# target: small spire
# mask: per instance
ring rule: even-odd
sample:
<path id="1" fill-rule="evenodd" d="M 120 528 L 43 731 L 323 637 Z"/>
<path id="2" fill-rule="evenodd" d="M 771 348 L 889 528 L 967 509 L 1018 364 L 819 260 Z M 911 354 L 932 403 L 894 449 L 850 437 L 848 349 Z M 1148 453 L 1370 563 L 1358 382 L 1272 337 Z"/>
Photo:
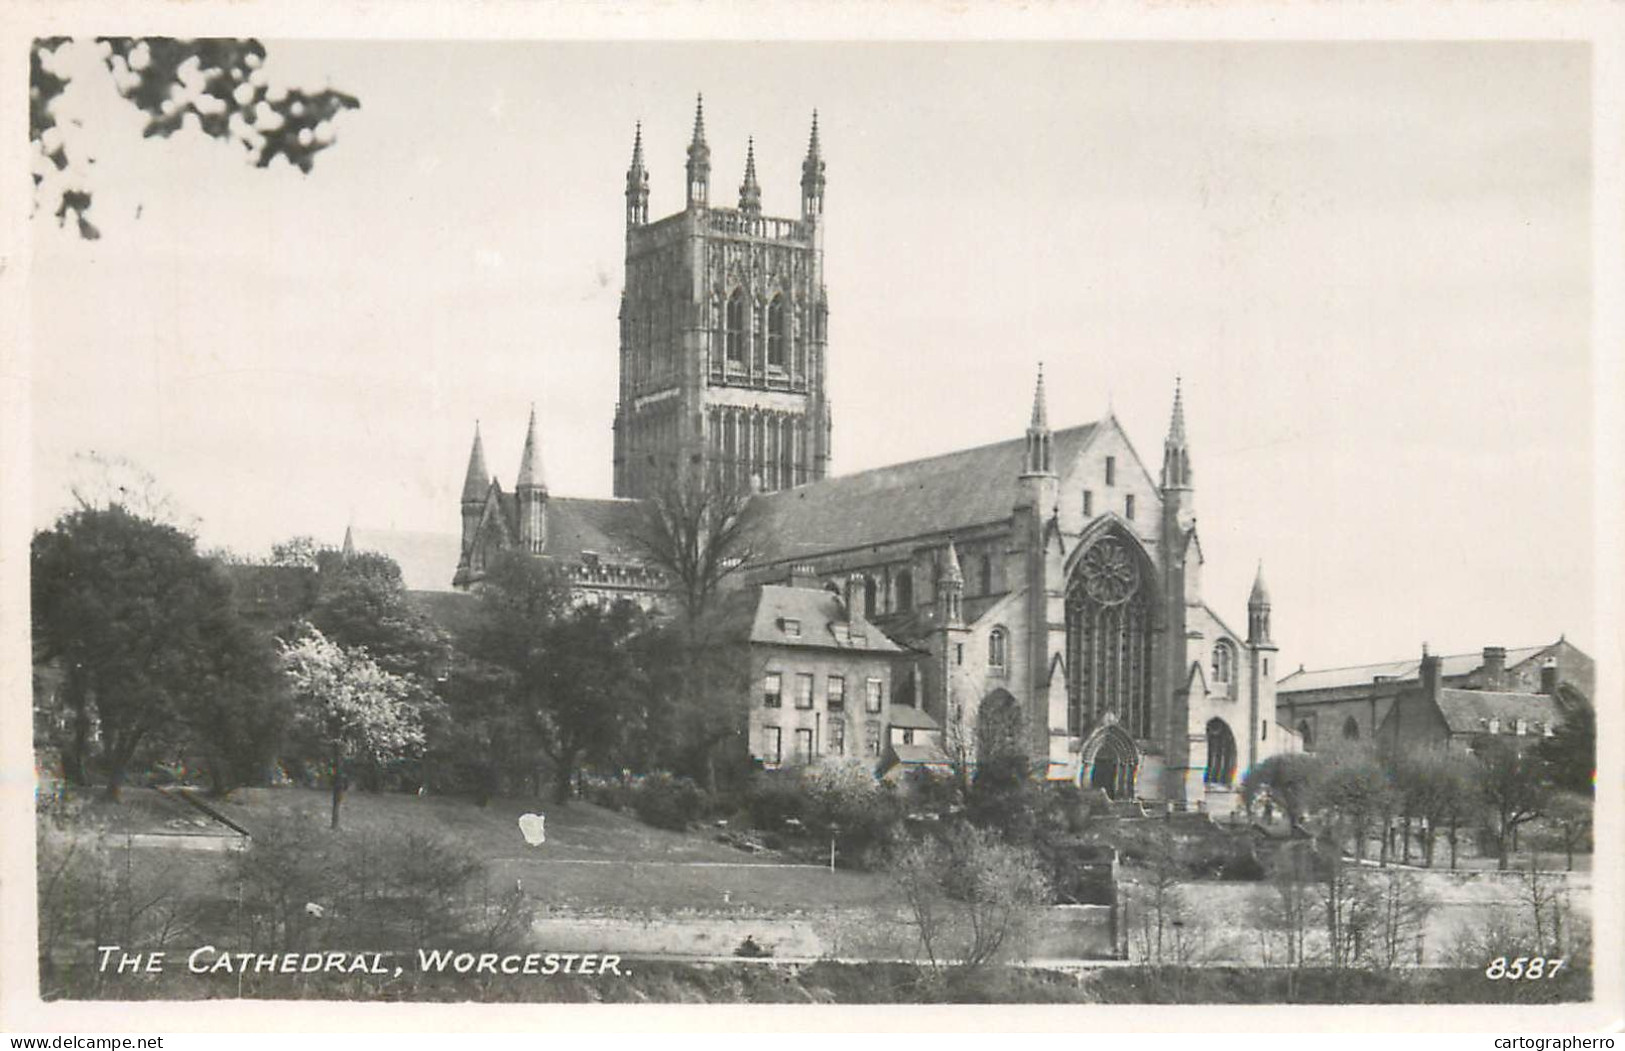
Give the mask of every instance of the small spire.
<path id="1" fill-rule="evenodd" d="M 691 147 L 695 146 L 706 147 L 703 108 L 703 93 L 697 93 L 697 97 L 695 117 Z"/>
<path id="2" fill-rule="evenodd" d="M 1182 382 L 1180 377 L 1176 376 L 1176 387 L 1168 438 L 1168 443 L 1176 445 L 1183 445 L 1186 437 L 1182 399 Z"/>
<path id="3" fill-rule="evenodd" d="M 697 96 L 693 136 L 687 152 L 688 203 L 703 205 L 707 202 L 710 165 L 708 146 L 705 139 L 703 108 L 703 94 Z"/>
<path id="4" fill-rule="evenodd" d="M 487 470 L 479 424 L 477 420 L 475 434 L 462 493 L 463 502 L 479 502 L 484 499 L 487 488 Z"/>
<path id="5" fill-rule="evenodd" d="M 355 547 L 353 535 L 353 525 L 347 524 L 341 548 L 341 555 L 346 560 L 353 558 L 355 554 Z"/>
<path id="6" fill-rule="evenodd" d="M 821 157 L 818 127 L 818 114 L 814 109 L 808 151 L 803 163 L 801 180 L 803 213 L 804 219 L 815 220 L 821 215 L 825 183 L 825 164 Z"/>
<path id="7" fill-rule="evenodd" d="M 545 489 L 546 485 L 544 480 L 538 448 L 535 405 L 532 403 L 518 474 L 516 480 L 516 491 L 527 489 Z"/>
<path id="8" fill-rule="evenodd" d="M 641 139 L 641 121 L 636 126 L 632 158 L 626 177 L 627 222 L 629 226 L 640 226 L 646 224 L 649 194 L 649 180 L 644 161 L 643 147 Z"/>
<path id="9" fill-rule="evenodd" d="M 948 541 L 942 573 L 942 583 L 961 585 L 965 582 L 961 565 L 953 539 L 950 534 Z"/>
<path id="10" fill-rule="evenodd" d="M 1249 599 L 1249 607 L 1267 606 L 1271 601 L 1262 570 L 1262 560 L 1260 559 Z"/>
<path id="11" fill-rule="evenodd" d="M 761 211 L 761 189 L 757 179 L 754 151 L 753 137 L 748 140 L 746 165 L 744 179 L 740 189 L 739 211 L 748 215 L 759 216 Z"/>
<path id="12" fill-rule="evenodd" d="M 1038 367 L 1030 429 L 1036 431 L 1048 430 L 1047 415 L 1047 407 L 1045 395 L 1043 369 L 1043 364 L 1040 360 Z"/>

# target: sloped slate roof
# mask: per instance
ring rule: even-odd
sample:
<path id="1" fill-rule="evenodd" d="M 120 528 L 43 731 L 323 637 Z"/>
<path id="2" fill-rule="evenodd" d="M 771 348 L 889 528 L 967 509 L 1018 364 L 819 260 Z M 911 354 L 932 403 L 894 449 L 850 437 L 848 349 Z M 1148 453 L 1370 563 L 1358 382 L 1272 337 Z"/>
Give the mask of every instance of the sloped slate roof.
<path id="1" fill-rule="evenodd" d="M 1520 717 L 1530 724 L 1553 726 L 1561 719 L 1554 698 L 1538 694 L 1465 690 L 1445 688 L 1440 691 L 1438 707 L 1452 733 L 1476 733 L 1485 731 L 1484 720 L 1497 719 L 1502 732 L 1511 732 Z"/>
<path id="2" fill-rule="evenodd" d="M 756 593 L 749 638 L 753 642 L 788 646 L 865 651 L 887 654 L 903 652 L 886 635 L 854 611 L 849 621 L 843 602 L 828 590 L 764 585 Z M 799 621 L 799 636 L 786 635 L 782 624 L 787 620 Z M 836 623 L 850 623 L 850 631 L 844 640 L 833 631 Z M 861 644 L 852 641 L 854 633 L 863 637 Z"/>
<path id="3" fill-rule="evenodd" d="M 1295 672 L 1278 681 L 1277 694 L 1370 684 L 1376 676 L 1385 676 L 1401 681 L 1419 679 L 1420 656 L 1398 661 L 1338 668 Z M 1441 676 L 1448 677 L 1468 675 L 1482 666 L 1482 651 L 1441 657 Z M 1536 655 L 1548 647 L 1544 645 L 1507 650 L 1506 665 L 1510 668 Z"/>
<path id="4" fill-rule="evenodd" d="M 762 496 L 765 560 L 776 561 L 831 551 L 861 548 L 908 537 L 944 533 L 1008 518 L 1016 502 L 1025 452 L 1025 438 L 1011 440 L 841 476 Z M 1053 432 L 1054 462 L 1061 466 L 1080 452 L 1094 434 L 1098 424 L 1093 423 Z"/>
<path id="5" fill-rule="evenodd" d="M 906 705 L 894 704 L 890 710 L 890 726 L 907 729 L 921 729 L 934 731 L 940 729 L 938 722 L 922 709 Z"/>
<path id="6" fill-rule="evenodd" d="M 945 764 L 949 762 L 947 755 L 933 743 L 916 743 L 914 744 L 896 744 L 891 747 L 899 764 Z"/>
<path id="7" fill-rule="evenodd" d="M 609 561 L 645 561 L 634 539 L 641 525 L 641 502 L 632 500 L 549 497 L 546 513 L 547 536 L 544 552 L 548 556 L 569 561 L 579 560 L 584 552 L 593 552 Z"/>

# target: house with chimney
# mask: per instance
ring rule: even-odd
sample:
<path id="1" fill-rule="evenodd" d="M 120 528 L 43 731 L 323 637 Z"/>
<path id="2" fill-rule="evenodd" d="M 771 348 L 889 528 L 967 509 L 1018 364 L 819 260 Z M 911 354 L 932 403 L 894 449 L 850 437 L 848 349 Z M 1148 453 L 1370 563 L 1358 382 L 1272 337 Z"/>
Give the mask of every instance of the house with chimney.
<path id="1" fill-rule="evenodd" d="M 1376 733 L 1376 739 L 1384 749 L 1403 747 L 1440 748 L 1470 754 L 1485 737 L 1503 740 L 1519 751 L 1553 734 L 1564 712 L 1557 693 L 1562 687 L 1556 657 L 1542 659 L 1538 692 L 1506 687 L 1520 685 L 1504 673 L 1482 677 L 1487 686 L 1464 688 L 1447 685 L 1441 657 L 1423 651 L 1417 681 L 1398 691 Z"/>
<path id="2" fill-rule="evenodd" d="M 1401 696 L 1421 685 L 1422 661 L 1414 657 L 1403 660 L 1309 671 L 1302 667 L 1278 681 L 1275 700 L 1278 723 L 1295 729 L 1305 751 L 1324 750 L 1371 741 Z M 1595 670 L 1592 658 L 1562 636 L 1554 643 L 1510 649 L 1492 645 L 1474 653 L 1437 655 L 1440 686 L 1451 689 L 1514 693 L 1528 695 L 1542 694 L 1546 675 L 1556 675 L 1556 683 L 1589 699 L 1594 695 Z"/>

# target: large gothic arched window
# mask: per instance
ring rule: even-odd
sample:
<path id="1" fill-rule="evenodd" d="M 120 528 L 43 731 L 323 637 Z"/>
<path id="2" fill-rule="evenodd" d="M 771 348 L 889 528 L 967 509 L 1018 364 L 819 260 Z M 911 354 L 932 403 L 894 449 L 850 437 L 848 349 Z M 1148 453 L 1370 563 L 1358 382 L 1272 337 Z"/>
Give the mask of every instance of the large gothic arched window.
<path id="1" fill-rule="evenodd" d="M 1120 538 L 1108 535 L 1095 542 L 1081 557 L 1069 583 L 1066 603 L 1067 661 L 1069 683 L 1068 732 L 1076 736 L 1110 716 L 1132 737 L 1142 739 L 1151 737 L 1152 615 L 1150 598 L 1154 584 L 1142 569 L 1139 554 Z"/>

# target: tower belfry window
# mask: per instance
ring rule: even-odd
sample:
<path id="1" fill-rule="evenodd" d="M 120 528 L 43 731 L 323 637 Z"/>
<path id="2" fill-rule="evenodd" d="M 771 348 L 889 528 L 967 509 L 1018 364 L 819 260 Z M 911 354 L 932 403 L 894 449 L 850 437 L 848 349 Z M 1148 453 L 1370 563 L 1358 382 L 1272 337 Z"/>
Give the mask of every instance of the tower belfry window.
<path id="1" fill-rule="evenodd" d="M 725 351 L 727 360 L 730 364 L 743 365 L 745 360 L 745 336 L 747 321 L 746 303 L 744 293 L 737 289 L 729 298 L 726 310 L 725 323 Z"/>
<path id="2" fill-rule="evenodd" d="M 769 367 L 783 369 L 786 364 L 785 348 L 787 340 L 786 315 L 783 295 L 774 296 L 768 310 L 767 363 Z"/>

